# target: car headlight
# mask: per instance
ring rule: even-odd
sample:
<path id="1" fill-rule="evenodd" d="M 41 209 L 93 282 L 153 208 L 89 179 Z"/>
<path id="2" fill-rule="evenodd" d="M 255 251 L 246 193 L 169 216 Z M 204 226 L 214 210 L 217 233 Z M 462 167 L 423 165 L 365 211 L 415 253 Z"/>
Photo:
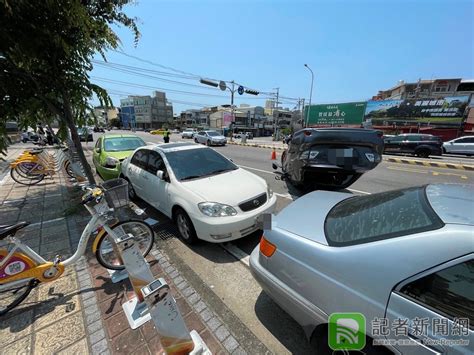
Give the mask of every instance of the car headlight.
<path id="1" fill-rule="evenodd" d="M 271 188 L 269 187 L 271 186 L 267 186 L 267 192 L 269 200 L 273 195 L 273 192 Z"/>
<path id="2" fill-rule="evenodd" d="M 237 211 L 231 206 L 214 202 L 203 202 L 198 204 L 198 206 L 201 212 L 206 215 L 212 217 L 218 217 L 233 216 L 237 214 Z"/>
<path id="3" fill-rule="evenodd" d="M 115 168 L 120 162 L 119 160 L 113 157 L 106 157 L 105 166 L 109 168 Z"/>

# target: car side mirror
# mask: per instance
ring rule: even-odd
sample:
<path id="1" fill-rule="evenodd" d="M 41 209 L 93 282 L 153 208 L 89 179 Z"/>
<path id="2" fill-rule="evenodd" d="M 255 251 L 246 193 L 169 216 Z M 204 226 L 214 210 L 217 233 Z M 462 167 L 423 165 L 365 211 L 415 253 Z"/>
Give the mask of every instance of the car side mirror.
<path id="1" fill-rule="evenodd" d="M 162 170 L 158 170 L 156 173 L 156 175 L 160 180 L 164 180 L 164 172 Z"/>

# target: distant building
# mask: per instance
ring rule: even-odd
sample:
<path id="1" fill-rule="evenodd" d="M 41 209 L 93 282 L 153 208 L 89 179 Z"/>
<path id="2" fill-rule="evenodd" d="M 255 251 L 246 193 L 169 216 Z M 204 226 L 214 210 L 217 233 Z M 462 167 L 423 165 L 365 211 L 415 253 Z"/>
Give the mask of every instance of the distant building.
<path id="1" fill-rule="evenodd" d="M 264 109 L 265 114 L 271 116 L 273 114 L 273 110 L 275 107 L 275 100 L 266 100 L 265 103 L 265 111 Z"/>
<path id="2" fill-rule="evenodd" d="M 165 124 L 171 124 L 173 121 L 173 108 L 166 98 L 166 93 L 155 91 L 153 96 L 138 96 L 133 95 L 121 100 L 121 121 L 124 128 L 134 127 L 136 128 L 151 129 L 160 128 Z"/>
<path id="3" fill-rule="evenodd" d="M 115 119 L 118 117 L 118 109 L 114 107 L 108 107 L 108 108 L 101 106 L 97 106 L 95 107 L 94 108 L 94 115 L 97 120 L 97 123 L 102 126 L 106 126 L 110 120 Z"/>
<path id="4" fill-rule="evenodd" d="M 374 100 L 405 99 L 428 98 L 434 98 L 450 96 L 459 96 L 470 95 L 474 93 L 474 80 L 465 80 L 458 78 L 453 78 L 451 79 L 439 79 L 423 80 L 421 79 L 417 82 L 408 83 L 403 80 L 393 87 L 387 90 L 380 90 L 377 95 L 372 98 Z"/>

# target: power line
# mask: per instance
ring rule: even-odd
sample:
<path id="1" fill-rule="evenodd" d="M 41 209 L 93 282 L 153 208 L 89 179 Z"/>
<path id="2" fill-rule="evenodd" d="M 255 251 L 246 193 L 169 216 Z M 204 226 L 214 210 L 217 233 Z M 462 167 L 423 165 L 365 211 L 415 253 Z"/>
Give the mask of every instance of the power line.
<path id="1" fill-rule="evenodd" d="M 180 94 L 185 94 L 195 96 L 217 97 L 222 98 L 227 98 L 227 96 L 210 94 L 194 92 L 178 90 L 158 87 L 140 84 L 131 83 L 122 81 L 99 77 L 91 76 L 92 79 L 105 82 L 123 85 L 136 87 L 141 88 L 155 90 L 160 90 L 172 92 Z"/>
<path id="2" fill-rule="evenodd" d="M 215 81 L 221 81 L 221 80 L 204 76 L 195 74 L 177 69 L 144 59 L 128 54 L 121 50 L 120 51 L 116 50 L 112 50 L 112 51 L 145 63 L 165 69 L 194 78 L 195 79 L 199 79 L 203 78 Z M 267 92 L 256 90 L 265 95 L 272 96 L 276 95 L 272 92 Z M 286 97 L 281 97 L 290 100 L 297 101 L 300 99 L 296 98 Z M 234 81 L 235 85 L 239 86 L 250 87 L 249 86 L 238 83 Z M 232 83 L 232 80 L 222 80 L 227 83 Z M 191 83 L 187 85 L 192 85 Z M 147 69 L 142 69 L 145 70 Z"/>
<path id="3" fill-rule="evenodd" d="M 215 89 L 214 88 L 210 88 L 195 84 L 185 83 L 180 81 L 162 78 L 156 76 L 138 72 L 136 71 L 124 68 L 117 67 L 112 65 L 108 65 L 104 63 L 97 62 L 96 64 L 106 68 L 124 73 L 152 79 L 171 83 L 175 84 L 188 86 L 215 91 Z"/>

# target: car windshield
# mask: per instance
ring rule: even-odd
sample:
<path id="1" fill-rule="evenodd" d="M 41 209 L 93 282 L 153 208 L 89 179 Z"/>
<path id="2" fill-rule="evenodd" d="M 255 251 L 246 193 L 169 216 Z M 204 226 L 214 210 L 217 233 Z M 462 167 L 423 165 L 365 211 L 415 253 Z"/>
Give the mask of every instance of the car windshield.
<path id="1" fill-rule="evenodd" d="M 114 138 L 106 138 L 104 142 L 104 150 L 108 152 L 129 151 L 134 150 L 137 148 L 145 145 L 145 142 L 141 139 L 137 137 L 118 137 Z"/>
<path id="2" fill-rule="evenodd" d="M 175 176 L 178 180 L 182 181 L 206 177 L 229 171 L 238 169 L 238 167 L 230 161 L 212 149 L 208 148 L 201 148 L 199 149 L 192 149 L 169 152 L 166 153 L 166 157 Z"/>
<path id="3" fill-rule="evenodd" d="M 220 136 L 220 134 L 216 132 L 212 131 L 209 131 L 206 133 L 210 136 Z"/>
<path id="4" fill-rule="evenodd" d="M 444 225 L 428 203 L 425 191 L 426 187 L 417 187 L 380 193 L 364 196 L 359 196 L 347 199 L 336 205 L 328 214 L 325 223 L 325 233 L 329 245 L 336 246 L 342 246 L 358 244 L 401 236 L 440 228 Z"/>

